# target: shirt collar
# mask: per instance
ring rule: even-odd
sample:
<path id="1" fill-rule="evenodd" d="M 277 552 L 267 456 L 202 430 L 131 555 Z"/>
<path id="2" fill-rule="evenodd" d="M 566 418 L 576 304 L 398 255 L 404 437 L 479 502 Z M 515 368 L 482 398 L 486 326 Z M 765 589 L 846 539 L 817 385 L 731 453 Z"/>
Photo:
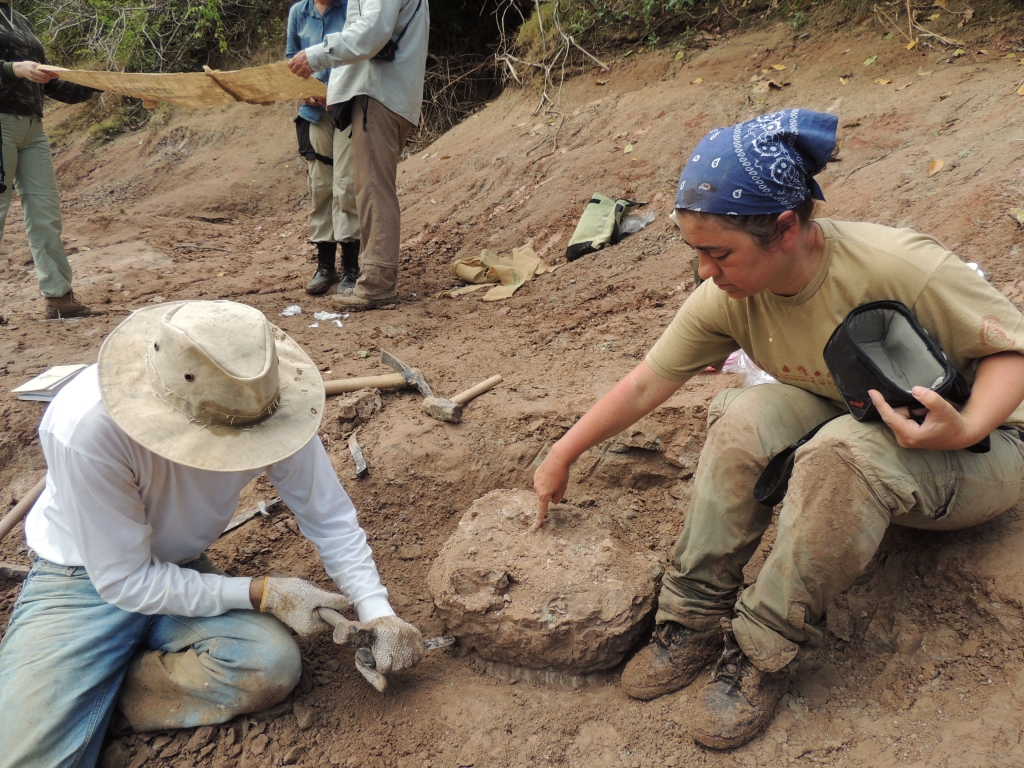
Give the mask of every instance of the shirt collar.
<path id="1" fill-rule="evenodd" d="M 328 12 L 335 9 L 344 10 L 347 2 L 347 0 L 332 0 L 326 11 Z M 306 0 L 305 14 L 309 16 L 316 16 L 317 14 L 315 4 L 315 0 Z"/>

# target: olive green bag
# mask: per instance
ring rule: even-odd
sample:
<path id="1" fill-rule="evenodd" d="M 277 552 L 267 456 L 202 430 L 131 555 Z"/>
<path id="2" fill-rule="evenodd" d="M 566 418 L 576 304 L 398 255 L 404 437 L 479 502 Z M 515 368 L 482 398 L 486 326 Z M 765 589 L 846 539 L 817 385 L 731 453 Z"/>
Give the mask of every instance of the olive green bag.
<path id="1" fill-rule="evenodd" d="M 566 253 L 567 261 L 571 262 L 585 255 L 601 249 L 606 245 L 618 243 L 620 239 L 619 225 L 624 216 L 645 203 L 620 198 L 615 201 L 596 192 L 588 203 L 569 243 Z"/>

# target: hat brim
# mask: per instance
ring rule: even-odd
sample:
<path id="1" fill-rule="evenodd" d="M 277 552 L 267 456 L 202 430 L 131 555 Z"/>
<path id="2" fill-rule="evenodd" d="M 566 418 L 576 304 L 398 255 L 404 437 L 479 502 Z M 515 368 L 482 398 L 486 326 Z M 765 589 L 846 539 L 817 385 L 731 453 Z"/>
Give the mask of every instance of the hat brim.
<path id="1" fill-rule="evenodd" d="M 111 332 L 101 347 L 98 364 L 99 382 L 103 403 L 117 425 L 130 437 L 145 448 L 172 462 L 196 469 L 223 472 L 247 471 L 268 466 L 297 453 L 317 432 L 324 412 L 325 390 L 317 367 L 295 341 L 277 327 L 272 325 L 279 360 L 280 402 L 273 415 L 258 423 L 241 427 L 227 427 L 197 423 L 159 397 L 151 384 L 147 364 L 148 351 L 156 337 L 161 318 L 173 305 L 187 302 L 172 302 L 136 310 Z"/>

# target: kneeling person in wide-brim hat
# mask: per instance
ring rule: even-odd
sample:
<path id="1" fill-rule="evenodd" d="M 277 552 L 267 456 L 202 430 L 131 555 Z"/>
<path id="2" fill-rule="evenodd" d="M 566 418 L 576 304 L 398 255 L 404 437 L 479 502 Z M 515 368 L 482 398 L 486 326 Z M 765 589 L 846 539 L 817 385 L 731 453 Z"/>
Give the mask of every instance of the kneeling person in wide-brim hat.
<path id="1" fill-rule="evenodd" d="M 352 503 L 337 478 L 317 433 L 326 397 L 317 368 L 299 346 L 256 309 L 228 301 L 169 303 L 135 312 L 112 332 L 101 349 L 99 360 L 59 393 L 45 413 L 38 432 L 48 467 L 46 488 L 26 519 L 26 539 L 37 557 L 16 604 L 0 652 L 0 766 L 94 765 L 116 704 L 137 732 L 210 725 L 284 700 L 300 679 L 300 652 L 288 628 L 304 636 L 327 627 L 315 609 L 354 606 L 360 620 L 371 627 L 376 670 L 366 670 L 367 678 L 411 667 L 423 651 L 421 634 L 392 611 Z M 231 578 L 214 567 L 204 554 L 234 514 L 243 488 L 264 471 L 295 515 L 301 532 L 315 545 L 326 570 L 344 596 L 297 578 Z"/>

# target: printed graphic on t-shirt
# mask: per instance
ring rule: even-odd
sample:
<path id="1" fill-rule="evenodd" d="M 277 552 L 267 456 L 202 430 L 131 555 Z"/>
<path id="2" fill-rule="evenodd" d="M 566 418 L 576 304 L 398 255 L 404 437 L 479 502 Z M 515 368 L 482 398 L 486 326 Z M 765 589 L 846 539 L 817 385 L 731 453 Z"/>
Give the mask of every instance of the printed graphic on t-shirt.
<path id="1" fill-rule="evenodd" d="M 980 337 L 981 344 L 987 349 L 998 351 L 1009 349 L 1015 346 L 1015 338 L 1005 327 L 1000 318 L 994 315 L 983 316 Z"/>

